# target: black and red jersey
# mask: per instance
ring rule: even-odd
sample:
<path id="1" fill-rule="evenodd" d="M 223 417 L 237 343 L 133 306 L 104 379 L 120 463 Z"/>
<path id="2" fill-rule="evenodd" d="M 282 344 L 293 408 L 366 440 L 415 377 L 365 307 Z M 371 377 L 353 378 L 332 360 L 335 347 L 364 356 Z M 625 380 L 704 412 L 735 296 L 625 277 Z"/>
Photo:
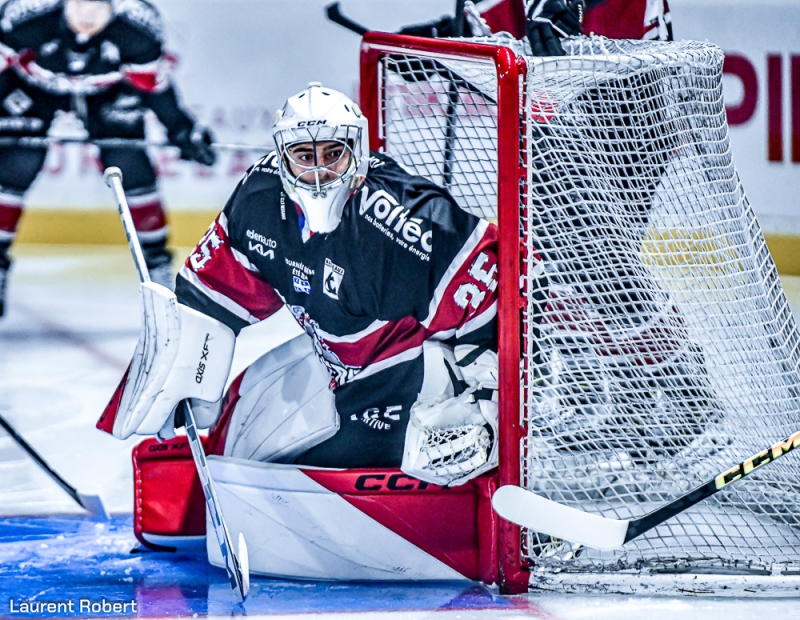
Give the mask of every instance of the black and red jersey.
<path id="1" fill-rule="evenodd" d="M 617 39 L 633 39 L 672 40 L 672 27 L 670 11 L 667 0 L 588 0 L 582 26 L 583 32 L 587 35 L 591 33 Z M 508 31 L 518 38 L 524 38 L 526 31 L 525 0 L 483 0 L 475 3 L 477 8 L 493 32 Z"/>
<path id="2" fill-rule="evenodd" d="M 0 15 L 0 36 L 4 44 L 18 52 L 26 50 L 30 56 L 26 59 L 53 73 L 68 75 L 102 75 L 114 72 L 127 65 L 145 65 L 160 60 L 163 54 L 162 21 L 156 9 L 144 0 L 128 0 L 116 4 L 114 17 L 103 31 L 92 37 L 87 37 L 74 33 L 69 27 L 64 16 L 64 0 L 48 1 L 12 0 L 3 5 Z"/>
<path id="3" fill-rule="evenodd" d="M 303 328 L 315 339 L 317 353 L 327 366 L 337 387 L 370 376 L 421 356 L 423 340 L 436 339 L 454 344 L 473 343 L 496 350 L 496 226 L 463 211 L 446 191 L 426 179 L 406 173 L 393 159 L 373 153 L 365 183 L 345 205 L 340 225 L 330 233 L 314 235 L 303 241 L 303 214 L 284 191 L 278 171 L 278 157 L 273 153 L 260 160 L 245 174 L 224 209 L 178 274 L 176 292 L 181 302 L 222 321 L 236 331 L 270 316 L 285 303 Z"/>
<path id="4" fill-rule="evenodd" d="M 168 76 L 175 59 L 164 51 L 162 22 L 157 9 L 145 0 L 121 0 L 114 3 L 114 13 L 110 22 L 102 31 L 91 37 L 77 34 L 70 29 L 64 15 L 65 0 L 10 0 L 0 7 L 0 59 L 5 59 L 5 68 L 16 72 L 25 84 L 25 97 L 41 97 L 66 101 L 58 106 L 68 110 L 75 95 L 91 99 L 117 98 L 122 90 L 137 97 L 136 104 L 154 111 L 171 136 L 192 126 L 194 122 L 179 104 L 178 97 Z"/>

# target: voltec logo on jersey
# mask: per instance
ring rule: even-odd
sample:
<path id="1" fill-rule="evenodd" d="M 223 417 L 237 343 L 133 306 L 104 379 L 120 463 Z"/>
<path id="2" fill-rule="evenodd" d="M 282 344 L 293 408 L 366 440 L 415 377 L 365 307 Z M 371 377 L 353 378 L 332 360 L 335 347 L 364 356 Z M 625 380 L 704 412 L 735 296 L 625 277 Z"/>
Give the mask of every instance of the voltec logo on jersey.
<path id="1" fill-rule="evenodd" d="M 359 212 L 367 221 L 371 223 L 388 237 L 423 260 L 430 260 L 429 254 L 432 250 L 432 230 L 423 232 L 422 227 L 423 221 L 420 217 L 409 218 L 410 211 L 398 203 L 396 199 L 384 190 L 378 190 L 370 195 L 369 188 L 365 186 L 362 191 Z M 417 243 L 422 249 L 417 248 Z"/>
<path id="2" fill-rule="evenodd" d="M 295 291 L 307 294 L 311 294 L 311 287 L 309 281 L 297 276 L 293 276 L 293 286 Z"/>
<path id="3" fill-rule="evenodd" d="M 274 259 L 275 255 L 274 249 L 277 247 L 277 242 L 271 238 L 267 238 L 261 234 L 254 231 L 255 230 L 247 229 L 246 234 L 249 240 L 249 250 L 254 251 L 264 257 Z"/>
<path id="4" fill-rule="evenodd" d="M 326 258 L 325 262 L 323 284 L 323 292 L 328 296 L 334 299 L 338 300 L 339 291 L 345 270 Z"/>

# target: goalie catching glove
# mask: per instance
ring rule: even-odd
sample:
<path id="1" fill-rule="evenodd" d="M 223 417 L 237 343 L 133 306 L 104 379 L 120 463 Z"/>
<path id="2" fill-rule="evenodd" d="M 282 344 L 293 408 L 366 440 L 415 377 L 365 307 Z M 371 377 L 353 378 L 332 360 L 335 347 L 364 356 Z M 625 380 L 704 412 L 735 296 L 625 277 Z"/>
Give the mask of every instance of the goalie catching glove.
<path id="1" fill-rule="evenodd" d="M 162 439 L 174 436 L 174 418 L 176 406 L 184 399 L 192 398 L 198 426 L 202 428 L 212 425 L 216 419 L 233 357 L 235 338 L 233 331 L 219 321 L 181 304 L 170 290 L 151 281 L 139 285 L 144 314 L 138 342 L 129 368 L 96 426 L 122 440 L 134 435 L 159 435 Z"/>
<path id="2" fill-rule="evenodd" d="M 461 485 L 498 465 L 497 353 L 470 345 L 458 345 L 453 352 L 440 343 L 425 342 L 424 351 L 427 378 L 434 364 L 447 373 L 453 389 L 437 395 L 426 394 L 425 383 L 419 398 L 410 411 L 410 419 L 406 432 L 404 452 L 401 468 L 404 473 L 430 483 L 449 486 Z"/>

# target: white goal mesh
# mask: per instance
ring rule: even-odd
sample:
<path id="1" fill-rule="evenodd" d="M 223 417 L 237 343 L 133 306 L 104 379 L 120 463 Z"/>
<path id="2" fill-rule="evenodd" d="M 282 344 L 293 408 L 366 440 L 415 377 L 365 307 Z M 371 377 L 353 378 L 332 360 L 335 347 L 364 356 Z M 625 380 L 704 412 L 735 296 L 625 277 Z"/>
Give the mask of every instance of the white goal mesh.
<path id="1" fill-rule="evenodd" d="M 642 516 L 800 429 L 800 384 L 797 330 L 772 261 L 732 162 L 721 88 L 723 53 L 712 44 L 617 41 L 594 37 L 567 40 L 563 59 L 526 59 L 528 70 L 520 85 L 520 161 L 524 168 L 519 197 L 520 227 L 525 248 L 521 283 L 527 306 L 523 309 L 522 406 L 527 429 L 522 448 L 521 484 L 555 501 L 609 517 Z M 538 569 L 563 571 L 615 571 L 646 567 L 657 570 L 800 571 L 800 466 L 793 452 L 611 553 L 579 548 L 523 530 L 521 553 Z M 484 217 L 496 217 L 498 177 L 518 174 L 517 170 L 497 170 L 497 76 L 493 62 L 450 54 L 420 55 L 406 49 L 382 57 L 381 129 L 386 151 L 408 169 L 447 187 L 462 207 Z"/>

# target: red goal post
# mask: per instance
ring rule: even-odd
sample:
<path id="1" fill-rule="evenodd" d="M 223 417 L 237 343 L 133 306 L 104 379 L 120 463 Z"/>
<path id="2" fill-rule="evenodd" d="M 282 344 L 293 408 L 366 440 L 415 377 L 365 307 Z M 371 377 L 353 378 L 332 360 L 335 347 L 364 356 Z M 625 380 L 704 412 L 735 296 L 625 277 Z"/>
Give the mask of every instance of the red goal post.
<path id="1" fill-rule="evenodd" d="M 386 151 L 385 121 L 382 92 L 385 87 L 381 73 L 381 60 L 393 54 L 411 51 L 416 57 L 434 59 L 447 56 L 472 59 L 493 69 L 497 76 L 497 212 L 495 216 L 499 227 L 498 272 L 499 426 L 502 430 L 499 439 L 499 484 L 521 484 L 521 444 L 525 431 L 521 416 L 521 314 L 526 302 L 520 290 L 521 260 L 520 205 L 524 197 L 521 187 L 525 180 L 525 171 L 520 160 L 522 82 L 528 69 L 525 60 L 508 48 L 460 41 L 438 40 L 374 32 L 364 35 L 361 51 L 360 102 L 362 110 L 369 120 L 370 150 Z M 529 572 L 524 569 L 521 551 L 521 534 L 519 526 L 500 519 L 498 547 L 499 562 L 498 571 L 501 588 L 508 593 L 528 591 Z"/>

